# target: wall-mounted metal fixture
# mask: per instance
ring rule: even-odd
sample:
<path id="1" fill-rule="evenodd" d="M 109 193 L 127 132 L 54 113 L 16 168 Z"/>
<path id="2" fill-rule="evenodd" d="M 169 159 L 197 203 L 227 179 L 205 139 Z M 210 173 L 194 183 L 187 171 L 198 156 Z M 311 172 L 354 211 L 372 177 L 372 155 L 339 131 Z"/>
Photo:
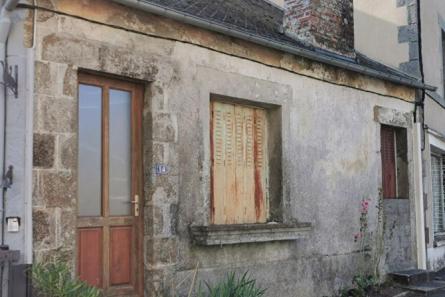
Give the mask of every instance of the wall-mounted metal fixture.
<path id="1" fill-rule="evenodd" d="M 3 189 L 5 190 L 10 189 L 13 183 L 13 167 L 11 164 L 8 168 L 8 169 L 3 178 L 2 185 Z"/>
<path id="2" fill-rule="evenodd" d="M 20 231 L 21 222 L 21 218 L 19 217 L 6 217 L 7 232 L 12 233 L 16 233 Z"/>
<path id="3" fill-rule="evenodd" d="M 16 98 L 18 98 L 18 67 L 17 65 L 11 66 L 9 66 L 2 61 L 0 61 L 0 65 L 2 66 L 4 82 L 0 82 L 0 84 L 3 84 L 6 88 L 11 90 Z"/>

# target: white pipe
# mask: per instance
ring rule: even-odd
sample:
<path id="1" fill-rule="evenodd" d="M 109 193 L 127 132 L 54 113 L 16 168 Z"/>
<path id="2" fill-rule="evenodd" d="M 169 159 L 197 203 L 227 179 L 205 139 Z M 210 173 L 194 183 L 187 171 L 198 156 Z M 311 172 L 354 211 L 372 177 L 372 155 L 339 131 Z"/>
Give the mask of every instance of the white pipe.
<path id="1" fill-rule="evenodd" d="M 26 95 L 25 137 L 25 156 L 24 197 L 25 205 L 24 230 L 25 234 L 24 245 L 24 260 L 26 264 L 32 264 L 33 260 L 33 233 L 32 210 L 32 197 L 33 153 L 33 115 L 34 93 L 34 75 L 35 67 L 34 69 L 35 57 L 35 40 L 37 11 L 35 8 L 34 13 L 33 38 L 33 45 L 27 50 L 26 79 L 27 97 Z"/>
<path id="2" fill-rule="evenodd" d="M 24 193 L 25 212 L 24 215 L 24 225 L 25 239 L 24 248 L 25 264 L 32 264 L 32 225 L 32 177 L 33 143 L 33 95 L 34 81 L 33 77 L 34 73 L 34 47 L 27 50 L 27 67 L 26 77 L 27 91 L 25 111 L 26 112 L 25 121 L 25 161 L 24 186 L 25 184 Z"/>
<path id="3" fill-rule="evenodd" d="M 422 144 L 422 123 L 416 123 L 413 128 L 414 136 L 413 146 L 414 180 L 414 197 L 415 211 L 416 233 L 417 267 L 418 265 L 418 269 L 427 269 L 426 260 L 425 226 L 424 211 L 423 177 L 422 172 L 422 152 L 421 148 Z"/>

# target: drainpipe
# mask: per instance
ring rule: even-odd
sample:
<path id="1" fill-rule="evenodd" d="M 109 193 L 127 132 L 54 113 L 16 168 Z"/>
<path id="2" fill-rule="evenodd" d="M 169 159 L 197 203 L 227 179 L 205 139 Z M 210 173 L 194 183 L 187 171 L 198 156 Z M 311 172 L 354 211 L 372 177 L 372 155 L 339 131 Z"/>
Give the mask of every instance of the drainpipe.
<path id="1" fill-rule="evenodd" d="M 0 82 L 5 82 L 5 78 L 4 76 L 7 59 L 7 43 L 12 23 L 11 18 L 11 13 L 18 4 L 19 0 L 6 0 L 0 10 L 0 62 L 3 66 L 0 65 Z M 6 117 L 7 89 L 4 84 L 0 84 L 0 167 L 3 171 L 1 177 L 3 177 L 5 173 L 5 158 L 4 153 L 5 153 Z M 4 210 L 5 202 L 5 192 L 3 189 L 1 200 L 2 201 L 1 206 L 2 219 L 1 223 L 2 227 L 2 234 L 1 243 L 4 244 L 4 220 L 5 208 Z"/>
<path id="2" fill-rule="evenodd" d="M 416 137 L 417 141 L 416 141 L 414 161 L 417 175 L 416 192 L 415 198 L 416 220 L 416 230 L 417 260 L 419 269 L 427 269 L 427 260 L 425 226 L 424 192 L 423 177 L 423 172 L 422 168 L 423 164 L 422 158 L 422 154 L 425 148 L 424 110 L 425 90 L 421 88 L 419 97 L 416 101 L 414 117 L 415 115 L 415 125 L 414 123 Z M 416 0 L 417 12 L 417 29 L 418 39 L 419 61 L 419 67 L 421 78 L 421 82 L 425 84 L 425 79 L 423 63 L 422 46 L 422 41 L 421 4 L 421 0 Z"/>
<path id="3" fill-rule="evenodd" d="M 414 134 L 413 149 L 413 157 L 415 181 L 414 182 L 414 198 L 416 234 L 417 265 L 419 269 L 427 269 L 426 258 L 425 231 L 424 201 L 423 188 L 422 159 L 422 139 L 423 125 L 420 121 L 414 124 L 413 129 Z"/>

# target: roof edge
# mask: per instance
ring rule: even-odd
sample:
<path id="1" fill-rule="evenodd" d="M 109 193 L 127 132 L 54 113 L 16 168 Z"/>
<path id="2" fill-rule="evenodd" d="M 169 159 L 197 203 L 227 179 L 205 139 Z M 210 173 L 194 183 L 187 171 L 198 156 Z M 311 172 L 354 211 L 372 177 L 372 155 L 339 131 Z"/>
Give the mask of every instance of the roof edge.
<path id="1" fill-rule="evenodd" d="M 336 59 L 318 52 L 314 52 L 300 47 L 292 46 L 242 31 L 222 25 L 218 23 L 202 19 L 198 17 L 171 9 L 152 3 L 141 0 L 111 0 L 123 5 L 128 6 L 166 17 L 185 23 L 205 29 L 248 41 L 257 44 L 285 52 L 295 55 L 300 56 L 322 63 L 341 68 L 372 77 L 392 82 L 398 84 L 415 88 L 434 91 L 438 88 L 422 83 L 421 81 L 391 74 L 380 71 L 344 60 Z"/>

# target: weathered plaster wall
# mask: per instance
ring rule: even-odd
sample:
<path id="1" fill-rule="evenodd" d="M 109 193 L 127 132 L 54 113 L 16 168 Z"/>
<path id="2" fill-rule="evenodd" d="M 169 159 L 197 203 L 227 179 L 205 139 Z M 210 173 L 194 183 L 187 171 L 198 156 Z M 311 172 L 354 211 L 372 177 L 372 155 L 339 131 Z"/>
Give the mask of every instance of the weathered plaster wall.
<path id="1" fill-rule="evenodd" d="M 402 199 L 389 199 L 384 201 L 385 225 L 385 265 L 386 271 L 404 271 L 416 266 L 413 256 L 413 241 L 411 220 L 413 220 L 415 215 L 411 214 L 409 201 Z"/>
<path id="2" fill-rule="evenodd" d="M 174 22 L 141 13 L 133 14 L 119 6 L 119 15 L 113 5 L 104 7 L 102 2 L 89 2 L 95 7 L 82 6 L 83 11 L 71 7 L 85 2 L 58 1 L 75 13 L 107 22 L 115 22 L 145 33 L 131 32 L 51 12 L 39 11 L 37 33 L 34 127 L 35 147 L 34 171 L 34 249 L 37 262 L 59 255 L 74 267 L 75 249 L 77 136 L 77 70 L 88 69 L 140 80 L 146 84 L 144 115 L 145 239 L 145 296 L 171 296 L 176 284 L 192 273 L 196 263 L 200 263 L 200 279 L 212 280 L 230 270 L 249 270 L 262 286 L 269 288 L 268 296 L 321 296 L 330 294 L 350 281 L 360 262 L 353 234 L 359 231 L 360 199 L 371 197 L 370 228 L 375 230 L 377 214 L 376 206 L 381 185 L 379 124 L 374 118 L 374 107 L 378 105 L 409 114 L 413 108 L 411 90 L 353 75 L 322 68 L 311 63 L 302 69 L 299 59 L 286 56 L 277 61 L 278 54 L 220 36 L 215 36 L 180 25 L 180 31 Z M 282 106 L 283 210 L 285 219 L 312 223 L 314 230 L 307 238 L 291 242 L 236 245 L 225 247 L 198 247 L 191 244 L 189 229 L 190 224 L 207 224 L 209 213 L 209 101 L 212 94 Z M 223 54 L 220 50 L 235 51 L 242 57 L 251 56 L 305 74 L 301 75 L 245 59 Z M 168 175 L 154 177 L 152 167 L 154 163 L 166 163 L 170 169 Z M 190 41 L 182 42 L 147 36 L 147 31 L 157 31 Z M 401 100 L 358 90 L 358 86 L 405 99 Z M 191 43 L 209 43 L 221 48 L 217 52 Z M 319 77 L 353 86 L 346 87 L 320 81 Z M 175 289 L 183 293 L 187 290 L 187 282 Z"/>
<path id="3" fill-rule="evenodd" d="M 404 26 L 408 24 L 407 11 L 406 7 L 399 7 L 396 0 L 354 0 L 355 44 L 356 50 L 380 62 L 393 67 L 398 68 L 400 64 L 409 61 L 409 47 L 408 43 L 399 43 L 399 27 Z"/>

